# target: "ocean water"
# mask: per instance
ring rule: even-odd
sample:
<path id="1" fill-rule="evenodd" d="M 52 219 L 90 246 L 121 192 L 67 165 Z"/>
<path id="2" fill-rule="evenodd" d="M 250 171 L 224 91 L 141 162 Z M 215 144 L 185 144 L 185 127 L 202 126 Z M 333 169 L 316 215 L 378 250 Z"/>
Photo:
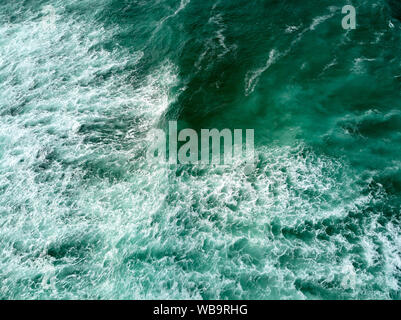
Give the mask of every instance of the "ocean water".
<path id="1" fill-rule="evenodd" d="M 375 0 L 334 1 L 330 0 L 21 0 L 1 0 L 0 9 L 0 299 L 401 299 L 401 26 L 401 7 L 397 1 Z M 180 126 L 192 128 L 251 128 L 255 130 L 256 170 L 246 176 L 240 164 L 222 167 L 175 166 L 147 161 L 145 154 L 150 142 L 149 130 L 166 126 L 168 120 L 178 120 Z M 356 6 L 357 29 L 343 30 L 341 8 L 348 3 Z"/>

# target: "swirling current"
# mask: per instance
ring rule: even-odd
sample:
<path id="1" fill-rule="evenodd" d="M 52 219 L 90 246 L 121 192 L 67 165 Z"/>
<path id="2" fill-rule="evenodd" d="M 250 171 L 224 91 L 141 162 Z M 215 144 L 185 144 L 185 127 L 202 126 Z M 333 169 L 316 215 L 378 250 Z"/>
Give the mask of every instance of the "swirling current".
<path id="1" fill-rule="evenodd" d="M 1 0 L 0 9 L 0 299 L 401 299 L 401 272 L 401 8 L 397 1 L 373 0 L 304 0 Z M 177 120 L 181 126 L 199 130 L 203 128 L 251 128 L 255 130 L 256 169 L 246 176 L 240 164 L 229 166 L 172 165 L 147 161 L 145 155 L 151 128 L 163 127 L 170 120 Z M 348 3 L 356 6 L 357 29 L 343 30 L 341 8 Z"/>

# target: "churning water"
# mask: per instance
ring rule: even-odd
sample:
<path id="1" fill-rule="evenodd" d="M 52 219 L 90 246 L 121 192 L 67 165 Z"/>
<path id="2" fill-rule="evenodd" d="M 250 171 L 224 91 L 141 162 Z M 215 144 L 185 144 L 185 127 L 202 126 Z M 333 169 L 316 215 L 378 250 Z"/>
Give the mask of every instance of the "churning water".
<path id="1" fill-rule="evenodd" d="M 374 298 L 401 299 L 401 270 L 401 36 L 400 7 L 396 1 L 356 0 L 357 29 L 345 31 L 341 26 L 343 2 L 328 0 L 217 0 L 2 0 L 0 4 L 0 299 L 137 299 L 152 298 L 193 299 L 332 299 Z M 145 156 L 151 128 L 165 127 L 168 120 L 177 120 L 183 128 L 251 128 L 255 130 L 256 169 L 246 176 L 240 164 L 222 167 L 149 163 Z"/>

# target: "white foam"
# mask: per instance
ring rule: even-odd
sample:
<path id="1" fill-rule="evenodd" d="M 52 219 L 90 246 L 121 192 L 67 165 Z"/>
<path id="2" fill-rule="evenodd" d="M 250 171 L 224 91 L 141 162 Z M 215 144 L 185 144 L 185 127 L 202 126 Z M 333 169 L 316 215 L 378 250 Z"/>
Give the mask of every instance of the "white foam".
<path id="1" fill-rule="evenodd" d="M 245 83 L 246 84 L 245 89 L 245 95 L 248 95 L 247 96 L 253 92 L 259 81 L 260 76 L 269 69 L 271 65 L 275 63 L 280 56 L 276 49 L 272 49 L 269 54 L 269 57 L 264 66 L 253 71 L 248 72 L 246 76 Z"/>
<path id="2" fill-rule="evenodd" d="M 2 111 L 0 122 L 0 180 L 4 188 L 0 202 L 2 234 L 0 239 L 3 249 L 0 255 L 1 281 L 0 296 L 27 298 L 74 298 L 97 295 L 94 286 L 109 290 L 114 290 L 97 278 L 114 269 L 99 270 L 97 265 L 106 260 L 114 268 L 121 260 L 110 261 L 104 258 L 114 252 L 119 239 L 129 232 L 136 220 L 145 220 L 163 204 L 162 198 L 168 184 L 165 167 L 142 170 L 140 162 L 130 166 L 140 144 L 147 139 L 139 137 L 155 124 L 165 111 L 171 99 L 169 92 L 177 79 L 173 65 L 166 60 L 150 74 L 133 85 L 128 77 L 113 70 L 122 70 L 128 65 L 134 67 L 143 56 L 143 51 L 130 52 L 121 48 L 117 51 L 93 50 L 96 46 L 113 37 L 116 29 L 104 29 L 95 24 L 83 23 L 58 14 L 54 30 L 43 31 L 43 25 L 34 16 L 20 23 L 0 25 L 0 37 L 4 45 L 0 46 L 1 76 L 5 81 L 0 82 Z M 100 125 L 106 128 L 111 122 L 137 120 L 135 140 L 116 129 L 108 136 L 95 128 Z M 50 252 L 62 252 L 64 246 L 71 246 L 72 250 L 84 249 L 86 256 L 83 262 L 77 255 L 61 254 L 59 258 Z M 103 164 L 107 173 L 114 171 L 124 176 L 119 184 L 113 177 L 89 170 L 100 170 Z M 97 252 L 91 250 L 100 240 L 102 244 Z M 91 143 L 92 138 L 103 139 L 105 143 Z M 103 292 L 99 289 L 99 294 L 106 296 L 111 292 Z M 86 126 L 94 126 L 94 130 L 86 130 Z M 128 229 L 122 230 L 120 225 L 126 225 Z M 32 287 L 26 283 L 36 283 Z"/>
<path id="3" fill-rule="evenodd" d="M 335 15 L 333 14 L 329 14 L 327 15 L 319 16 L 314 18 L 311 25 L 310 25 L 309 29 L 311 30 L 315 30 L 317 26 L 318 26 L 329 19 Z"/>

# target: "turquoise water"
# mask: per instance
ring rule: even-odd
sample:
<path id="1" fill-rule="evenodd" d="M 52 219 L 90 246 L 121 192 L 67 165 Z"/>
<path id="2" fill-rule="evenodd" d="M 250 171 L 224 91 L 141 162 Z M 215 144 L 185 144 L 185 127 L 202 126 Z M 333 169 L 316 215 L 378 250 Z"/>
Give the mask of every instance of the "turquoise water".
<path id="1" fill-rule="evenodd" d="M 337 1 L 253 0 L 61 0 L 2 0 L 0 4 L 0 299 L 10 299 L 401 299 L 401 270 L 401 98 L 401 8 L 397 1 L 371 0 Z M 182 128 L 254 128 L 257 169 L 246 176 L 240 164 L 226 167 L 173 166 L 161 163 L 149 163 L 145 157 L 151 128 L 164 127 L 169 120 L 178 120 Z M 348 31 L 341 28 L 341 7 L 350 3 L 357 8 L 357 29 Z"/>

